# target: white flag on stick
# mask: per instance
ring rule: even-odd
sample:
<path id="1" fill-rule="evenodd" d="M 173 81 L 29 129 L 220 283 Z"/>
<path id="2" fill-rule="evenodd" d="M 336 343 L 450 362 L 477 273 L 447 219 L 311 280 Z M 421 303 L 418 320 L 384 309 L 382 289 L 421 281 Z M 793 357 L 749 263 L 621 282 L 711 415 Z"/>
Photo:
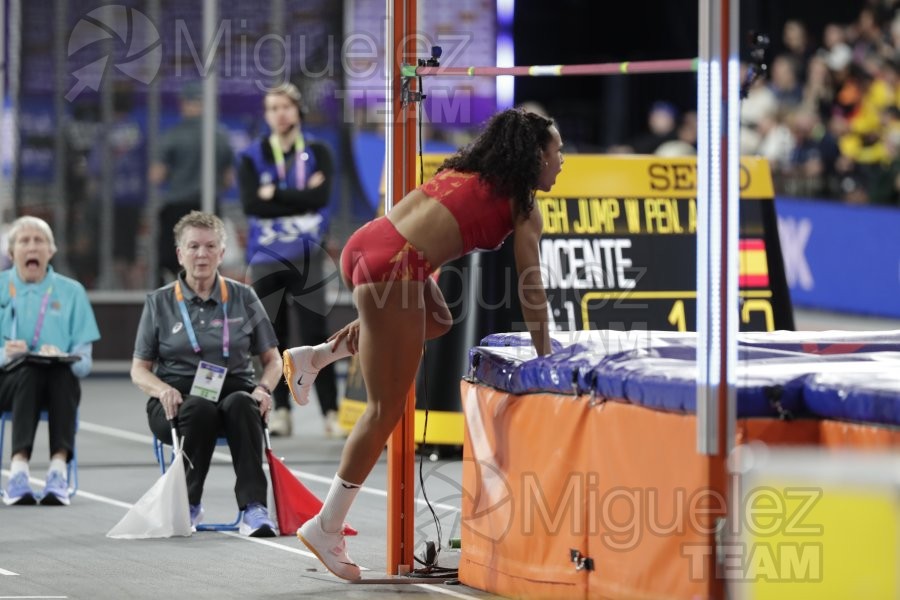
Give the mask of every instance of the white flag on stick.
<path id="1" fill-rule="evenodd" d="M 106 535 L 111 538 L 128 539 L 162 538 L 180 536 L 190 536 L 192 532 L 190 517 L 183 450 L 180 443 L 172 465 L 159 479 L 134 505 L 126 514 Z"/>

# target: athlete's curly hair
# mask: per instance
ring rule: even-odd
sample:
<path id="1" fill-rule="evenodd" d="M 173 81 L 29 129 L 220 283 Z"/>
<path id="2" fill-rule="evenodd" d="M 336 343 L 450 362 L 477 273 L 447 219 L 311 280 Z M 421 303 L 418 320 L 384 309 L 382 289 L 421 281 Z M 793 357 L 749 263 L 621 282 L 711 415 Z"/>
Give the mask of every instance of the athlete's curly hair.
<path id="1" fill-rule="evenodd" d="M 548 127 L 555 125 L 553 121 L 537 114 L 519 109 L 509 109 L 496 114 L 489 120 L 484 129 L 475 140 L 444 161 L 438 170 L 451 169 L 459 171 L 476 173 L 493 188 L 496 194 L 513 198 L 517 216 L 527 217 L 533 208 L 535 191 L 542 168 L 541 153 L 552 137 Z"/>

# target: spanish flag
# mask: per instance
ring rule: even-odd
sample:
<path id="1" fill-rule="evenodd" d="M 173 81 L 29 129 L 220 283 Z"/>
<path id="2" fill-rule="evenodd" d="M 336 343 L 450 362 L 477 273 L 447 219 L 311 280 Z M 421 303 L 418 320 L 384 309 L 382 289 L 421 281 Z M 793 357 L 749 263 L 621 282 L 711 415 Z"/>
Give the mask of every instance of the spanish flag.
<path id="1" fill-rule="evenodd" d="M 769 282 L 765 244 L 762 239 L 740 239 L 739 244 L 739 285 L 740 289 L 749 288 L 768 288 Z"/>

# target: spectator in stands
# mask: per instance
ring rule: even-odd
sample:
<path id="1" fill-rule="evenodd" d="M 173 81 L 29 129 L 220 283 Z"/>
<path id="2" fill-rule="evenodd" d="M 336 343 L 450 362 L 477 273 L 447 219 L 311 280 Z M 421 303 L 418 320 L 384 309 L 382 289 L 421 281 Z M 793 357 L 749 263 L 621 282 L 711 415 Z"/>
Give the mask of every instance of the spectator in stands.
<path id="1" fill-rule="evenodd" d="M 802 96 L 802 87 L 797 77 L 799 68 L 795 58 L 789 55 L 780 55 L 773 60 L 770 69 L 770 79 L 769 86 L 781 108 L 791 109 L 800 103 Z"/>
<path id="2" fill-rule="evenodd" d="M 683 114 L 677 129 L 677 135 L 676 139 L 665 142 L 658 146 L 655 152 L 656 156 L 688 156 L 695 155 L 697 150 L 697 116 L 695 111 L 688 111 Z"/>
<path id="3" fill-rule="evenodd" d="M 271 408 L 271 392 L 280 378 L 282 365 L 275 335 L 260 300 L 250 286 L 222 277 L 218 270 L 225 252 L 226 237 L 224 223 L 215 215 L 193 211 L 175 224 L 176 256 L 183 269 L 175 281 L 147 295 L 136 338 L 130 377 L 135 385 L 150 396 L 146 406 L 150 429 L 157 438 L 170 445 L 173 422 L 184 439 L 184 452 L 193 467 L 186 472 L 191 522 L 195 526 L 203 520 L 202 498 L 203 488 L 218 436 L 226 436 L 236 472 L 235 496 L 243 515 L 239 529 L 242 534 L 257 537 L 275 536 L 274 525 L 266 512 L 267 482 L 263 468 L 264 422 Z M 216 385 L 204 384 L 198 374 L 212 370 L 223 374 Z M 257 380 L 252 357 L 259 357 L 263 372 Z"/>
<path id="4" fill-rule="evenodd" d="M 884 147 L 880 144 L 881 136 L 881 108 L 872 75 L 854 62 L 850 67 L 846 79 L 836 95 L 835 108 L 847 121 L 850 130 L 839 139 L 841 153 L 859 164 L 869 165 L 881 162 L 885 159 Z"/>
<path id="5" fill-rule="evenodd" d="M 838 144 L 837 156 L 834 161 L 834 175 L 829 187 L 831 191 L 830 196 L 837 199 L 844 199 L 849 194 L 859 201 L 860 196 L 860 189 L 864 189 L 856 162 L 842 153 Z M 849 125 L 847 119 L 839 112 L 835 112 L 829 120 L 827 126 L 828 134 L 836 143 L 849 133 Z"/>
<path id="6" fill-rule="evenodd" d="M 785 121 L 789 109 L 781 108 L 773 115 L 763 117 L 757 124 L 756 129 L 760 136 L 757 153 L 769 160 L 773 172 L 779 172 L 787 164 L 793 143 L 789 129 Z"/>
<path id="7" fill-rule="evenodd" d="M 672 103 L 665 101 L 656 101 L 651 106 L 647 116 L 647 130 L 630 141 L 628 145 L 632 152 L 639 154 L 653 154 L 662 143 L 676 139 L 676 125 L 678 121 L 678 110 Z"/>
<path id="8" fill-rule="evenodd" d="M 13 222 L 9 232 L 9 251 L 14 267 L 0 273 L 0 327 L 5 340 L 0 379 L 0 412 L 12 411 L 12 441 L 10 477 L 4 497 L 5 504 L 36 504 L 38 497 L 43 505 L 69 505 L 67 466 L 75 447 L 77 412 L 81 394 L 80 380 L 90 372 L 92 365 L 92 344 L 100 337 L 94 314 L 84 288 L 80 283 L 56 273 L 49 263 L 57 249 L 52 231 L 46 221 L 32 216 L 23 216 Z M 29 466 L 36 430 L 42 409 L 48 411 L 50 462 L 43 492 L 40 497 L 35 495 L 29 484 Z M 34 355 L 30 360 L 18 361 L 29 353 Z"/>
<path id="9" fill-rule="evenodd" d="M 787 56 L 791 57 L 793 66 L 797 69 L 795 76 L 796 81 L 801 82 L 805 80 L 807 73 L 806 71 L 809 61 L 814 54 L 815 50 L 810 40 L 807 28 L 803 22 L 796 19 L 790 19 L 785 22 L 782 31 L 782 42 L 785 48 L 785 52 Z"/>
<path id="10" fill-rule="evenodd" d="M 882 27 L 882 16 L 881 11 L 872 6 L 864 6 L 859 14 L 853 29 L 854 35 L 851 45 L 855 62 L 861 63 L 869 56 L 882 54 L 886 41 L 885 31 Z"/>
<path id="11" fill-rule="evenodd" d="M 807 77 L 803 87 L 801 105 L 807 110 L 815 111 L 821 122 L 827 122 L 831 115 L 834 99 L 835 90 L 832 75 L 823 56 L 818 54 L 810 58 L 807 68 Z"/>
<path id="12" fill-rule="evenodd" d="M 606 153 L 617 154 L 653 154 L 661 144 L 676 139 L 676 127 L 678 120 L 678 111 L 674 105 L 666 101 L 656 101 L 651 106 L 647 114 L 647 126 L 646 130 L 635 136 L 626 143 L 622 144 L 613 144 L 606 149 Z"/>
<path id="13" fill-rule="evenodd" d="M 846 26 L 836 23 L 829 23 L 823 28 L 822 45 L 821 51 L 829 55 L 841 46 L 847 46 L 847 41 Z M 852 59 L 852 50 L 849 57 Z"/>
<path id="14" fill-rule="evenodd" d="M 203 91 L 199 82 L 190 82 L 181 87 L 179 106 L 182 120 L 161 136 L 158 152 L 150 168 L 149 179 L 152 184 L 166 187 L 158 220 L 159 226 L 157 251 L 160 270 L 158 280 L 161 284 L 170 281 L 180 269 L 175 249 L 175 241 L 172 236 L 174 226 L 185 214 L 201 208 L 202 147 L 203 139 L 202 131 Z M 226 129 L 218 127 L 215 137 L 215 174 L 217 185 L 217 195 L 233 185 L 233 165 L 234 157 Z"/>
<path id="15" fill-rule="evenodd" d="M 825 189 L 825 178 L 826 170 L 824 153 L 821 144 L 823 129 L 815 112 L 800 107 L 789 114 L 787 120 L 788 127 L 792 137 L 792 146 L 787 162 L 782 168 L 783 190 L 790 195 L 805 197 L 818 197 Z"/>
<path id="16" fill-rule="evenodd" d="M 885 159 L 880 168 L 872 173 L 868 187 L 868 201 L 873 204 L 892 206 L 900 206 L 900 110 L 895 105 L 885 109 L 883 113 L 883 133 L 882 138 L 885 150 Z"/>
<path id="17" fill-rule="evenodd" d="M 888 35 L 889 37 L 888 42 L 883 50 L 886 59 L 894 61 L 900 60 L 900 12 L 898 12 L 890 22 Z"/>

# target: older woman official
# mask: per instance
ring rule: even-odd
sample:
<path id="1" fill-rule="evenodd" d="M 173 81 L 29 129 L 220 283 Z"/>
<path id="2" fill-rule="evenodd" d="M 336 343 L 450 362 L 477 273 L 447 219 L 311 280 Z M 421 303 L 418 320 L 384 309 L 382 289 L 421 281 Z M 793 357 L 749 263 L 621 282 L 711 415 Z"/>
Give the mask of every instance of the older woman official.
<path id="1" fill-rule="evenodd" d="M 150 428 L 159 439 L 171 444 L 170 420 L 175 420 L 180 435 L 184 436 L 184 452 L 193 464 L 186 476 L 192 523 L 195 527 L 202 519 L 201 496 L 218 435 L 228 439 L 236 476 L 235 492 L 238 505 L 244 512 L 239 532 L 252 537 L 273 537 L 275 529 L 266 509 L 267 481 L 262 467 L 263 423 L 271 408 L 271 389 L 279 382 L 282 365 L 273 328 L 258 297 L 251 287 L 221 276 L 217 271 L 225 252 L 226 237 L 223 222 L 214 215 L 194 211 L 182 218 L 174 228 L 178 261 L 183 269 L 176 281 L 148 294 L 136 338 L 131 377 L 134 384 L 151 397 L 146 405 Z M 251 358 L 258 354 L 264 370 L 257 381 Z"/>
<path id="2" fill-rule="evenodd" d="M 5 341 L 1 363 L 8 370 L 0 376 L 0 411 L 12 411 L 12 452 L 9 483 L 3 498 L 6 504 L 31 505 L 39 501 L 45 505 L 69 505 L 66 464 L 72 457 L 75 442 L 77 411 L 81 395 L 80 379 L 88 375 L 92 366 L 92 344 L 101 337 L 87 294 L 81 284 L 55 272 L 49 263 L 57 250 L 51 228 L 44 220 L 31 216 L 23 216 L 14 221 L 9 232 L 9 250 L 14 267 L 0 273 L 0 329 Z M 42 408 L 48 411 L 49 425 L 50 463 L 43 493 L 37 496 L 29 485 L 29 461 Z M 24 362 L 12 369 L 14 359 L 28 353 L 37 354 L 42 360 Z"/>

